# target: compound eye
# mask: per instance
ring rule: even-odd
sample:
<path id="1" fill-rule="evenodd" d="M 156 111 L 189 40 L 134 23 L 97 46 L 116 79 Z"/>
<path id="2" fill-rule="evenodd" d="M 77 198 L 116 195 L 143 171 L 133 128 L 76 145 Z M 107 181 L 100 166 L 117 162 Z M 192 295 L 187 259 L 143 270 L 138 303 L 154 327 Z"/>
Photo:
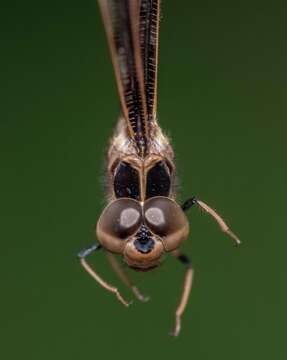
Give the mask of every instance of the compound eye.
<path id="1" fill-rule="evenodd" d="M 97 237 L 102 246 L 111 252 L 122 253 L 125 246 L 125 240 L 130 236 L 137 232 L 142 222 L 142 212 L 140 204 L 135 200 L 127 198 L 121 198 L 114 201 L 107 206 L 102 213 L 98 221 L 96 231 Z"/>
<path id="2" fill-rule="evenodd" d="M 144 205 L 144 219 L 145 223 L 150 230 L 155 234 L 161 237 L 166 251 L 170 251 L 175 249 L 187 238 L 189 230 L 189 225 L 186 217 L 179 205 L 174 201 L 166 197 L 154 197 L 147 200 Z"/>

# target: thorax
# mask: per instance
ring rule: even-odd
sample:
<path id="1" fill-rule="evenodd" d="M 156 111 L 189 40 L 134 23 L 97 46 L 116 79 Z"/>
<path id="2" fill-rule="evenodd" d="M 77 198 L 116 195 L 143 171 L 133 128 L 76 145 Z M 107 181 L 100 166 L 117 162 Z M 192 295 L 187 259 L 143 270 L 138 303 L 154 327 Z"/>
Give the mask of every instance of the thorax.
<path id="1" fill-rule="evenodd" d="M 117 198 L 126 197 L 133 198 L 142 202 L 151 197 L 156 196 L 165 196 L 175 199 L 175 172 L 174 157 L 172 148 L 167 137 L 156 122 L 151 126 L 147 149 L 145 156 L 139 156 L 136 145 L 128 136 L 126 126 L 124 120 L 120 119 L 114 135 L 111 140 L 107 160 L 107 195 L 109 201 Z"/>

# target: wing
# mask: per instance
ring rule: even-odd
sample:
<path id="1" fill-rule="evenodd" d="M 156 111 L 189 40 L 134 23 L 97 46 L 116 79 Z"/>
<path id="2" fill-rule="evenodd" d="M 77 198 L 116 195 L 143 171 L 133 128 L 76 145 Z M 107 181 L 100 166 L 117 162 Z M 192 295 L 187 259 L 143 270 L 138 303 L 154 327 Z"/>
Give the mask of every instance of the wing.
<path id="1" fill-rule="evenodd" d="M 157 78 L 158 56 L 159 25 L 160 17 L 160 0 L 141 0 L 140 9 L 140 43 L 144 72 L 145 94 L 148 117 L 148 121 L 156 120 L 157 94 Z"/>
<path id="2" fill-rule="evenodd" d="M 122 112 L 127 124 L 129 136 L 134 140 L 140 155 L 143 157 L 147 149 L 148 130 L 147 117 L 147 107 L 145 83 L 145 78 L 142 54 L 144 43 L 140 44 L 140 18 L 140 10 L 142 9 L 140 0 L 99 0 L 100 8 L 107 36 L 117 83 Z M 148 31 L 141 31 L 142 35 Z"/>

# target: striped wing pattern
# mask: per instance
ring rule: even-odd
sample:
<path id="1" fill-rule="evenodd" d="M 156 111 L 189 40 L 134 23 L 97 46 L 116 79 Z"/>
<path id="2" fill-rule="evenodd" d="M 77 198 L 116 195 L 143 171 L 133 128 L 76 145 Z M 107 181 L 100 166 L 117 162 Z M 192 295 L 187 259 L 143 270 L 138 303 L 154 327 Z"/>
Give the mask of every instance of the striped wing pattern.
<path id="1" fill-rule="evenodd" d="M 159 28 L 160 6 L 160 0 L 142 0 L 140 10 L 140 43 L 144 69 L 145 94 L 147 105 L 147 109 L 149 121 L 153 121 L 155 119 L 156 115 L 157 77 L 158 57 L 158 42 Z"/>
<path id="2" fill-rule="evenodd" d="M 159 8 L 159 0 L 99 0 L 99 3 L 106 32 L 113 63 L 120 100 L 122 113 L 127 123 L 128 131 L 130 138 L 133 139 L 141 156 L 145 155 L 147 151 L 149 135 L 149 124 L 155 119 L 156 105 L 157 72 L 158 50 Z"/>

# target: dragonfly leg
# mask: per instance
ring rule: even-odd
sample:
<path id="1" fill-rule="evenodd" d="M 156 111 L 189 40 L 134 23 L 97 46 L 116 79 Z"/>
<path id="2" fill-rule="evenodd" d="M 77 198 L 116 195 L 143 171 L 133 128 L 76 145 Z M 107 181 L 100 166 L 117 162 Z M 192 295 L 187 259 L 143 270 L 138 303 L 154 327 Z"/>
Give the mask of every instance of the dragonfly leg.
<path id="1" fill-rule="evenodd" d="M 86 261 L 86 257 L 92 253 L 101 249 L 101 245 L 97 244 L 94 244 L 88 248 L 83 250 L 79 253 L 78 252 L 78 257 L 80 260 L 80 262 L 84 269 L 104 288 L 115 295 L 120 302 L 126 307 L 130 305 L 130 303 L 125 300 L 122 296 L 117 288 L 113 286 L 106 282 L 103 278 L 99 276 L 97 272 L 91 268 L 91 267 Z"/>
<path id="2" fill-rule="evenodd" d="M 111 265 L 114 270 L 123 283 L 129 288 L 130 288 L 133 293 L 137 299 L 143 302 L 147 302 L 149 299 L 149 297 L 143 295 L 139 290 L 133 283 L 132 281 L 119 263 L 116 258 L 112 253 L 108 252 L 106 254 Z"/>
<path id="3" fill-rule="evenodd" d="M 230 236 L 230 238 L 234 241 L 236 245 L 240 245 L 241 241 L 240 240 L 229 228 L 223 219 L 215 210 L 210 207 L 205 203 L 195 197 L 193 197 L 185 201 L 181 207 L 184 212 L 188 211 L 194 204 L 198 205 L 198 206 L 214 218 L 217 223 L 223 232 Z"/>
<path id="4" fill-rule="evenodd" d="M 186 269 L 183 288 L 180 302 L 176 310 L 175 315 L 175 327 L 173 331 L 171 333 L 172 336 L 178 336 L 180 332 L 181 328 L 181 317 L 187 305 L 189 299 L 192 286 L 193 274 L 193 270 L 191 260 L 185 255 L 178 250 L 172 251 L 172 255 L 176 257 L 183 265 L 185 265 Z"/>

